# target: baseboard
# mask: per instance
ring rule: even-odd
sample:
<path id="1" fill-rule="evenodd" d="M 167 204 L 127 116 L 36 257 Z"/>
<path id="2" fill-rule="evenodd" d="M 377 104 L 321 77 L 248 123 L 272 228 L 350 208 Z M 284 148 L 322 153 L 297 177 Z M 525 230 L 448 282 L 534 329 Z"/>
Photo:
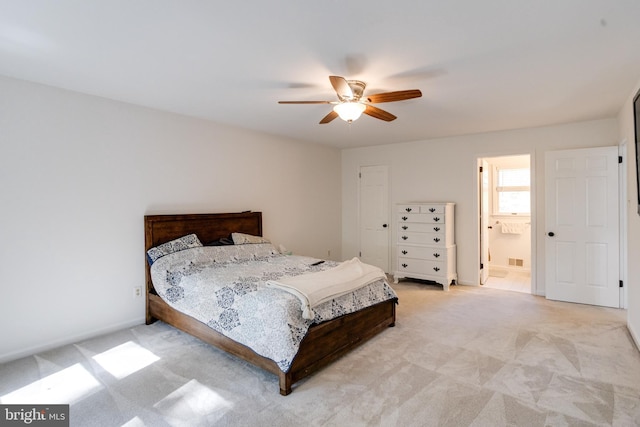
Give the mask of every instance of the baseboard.
<path id="1" fill-rule="evenodd" d="M 143 324 L 145 323 L 145 318 L 143 317 L 138 318 L 103 328 L 85 332 L 84 333 L 62 339 L 39 344 L 25 349 L 2 354 L 0 354 L 0 363 L 4 363 L 24 357 L 30 356 L 41 352 L 50 350 L 55 348 L 74 343 L 127 328 Z"/>

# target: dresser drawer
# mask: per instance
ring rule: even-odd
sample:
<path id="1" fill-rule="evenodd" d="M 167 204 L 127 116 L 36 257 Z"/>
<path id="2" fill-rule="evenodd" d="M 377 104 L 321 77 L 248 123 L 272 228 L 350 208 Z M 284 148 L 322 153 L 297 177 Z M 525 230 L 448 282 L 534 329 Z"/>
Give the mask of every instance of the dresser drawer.
<path id="1" fill-rule="evenodd" d="M 398 243 L 402 243 L 419 244 L 435 246 L 445 246 L 446 243 L 445 234 L 441 232 L 437 233 L 430 233 L 408 232 L 398 232 Z"/>
<path id="2" fill-rule="evenodd" d="M 409 258 L 399 257 L 398 260 L 398 270 L 407 273 L 435 274 L 433 275 L 442 274 L 446 274 L 446 266 L 445 262 Z"/>
<path id="3" fill-rule="evenodd" d="M 441 224 L 445 223 L 445 214 L 427 214 L 423 213 L 415 214 L 407 214 L 399 213 L 396 220 L 400 223 L 420 223 Z"/>
<path id="4" fill-rule="evenodd" d="M 421 213 L 428 213 L 432 214 L 437 213 L 441 214 L 445 213 L 445 204 L 402 204 L 397 206 L 397 212 L 402 213 L 412 213 L 416 214 Z"/>
<path id="5" fill-rule="evenodd" d="M 420 208 L 420 213 L 426 213 L 433 214 L 437 213 L 440 214 L 444 214 L 445 212 L 445 205 L 439 204 L 435 204 L 431 205 L 421 205 Z"/>
<path id="6" fill-rule="evenodd" d="M 412 213 L 419 214 L 420 212 L 420 205 L 404 204 L 400 205 L 397 205 L 397 207 L 396 211 L 399 213 Z"/>
<path id="7" fill-rule="evenodd" d="M 446 253 L 446 249 L 437 247 L 409 246 L 398 245 L 398 256 L 402 258 L 415 258 L 427 260 L 437 261 L 441 261 L 445 259 Z"/>
<path id="8" fill-rule="evenodd" d="M 398 233 L 413 232 L 433 232 L 435 233 L 443 231 L 445 225 L 434 223 L 422 223 L 408 222 L 404 222 L 399 224 L 398 229 Z"/>

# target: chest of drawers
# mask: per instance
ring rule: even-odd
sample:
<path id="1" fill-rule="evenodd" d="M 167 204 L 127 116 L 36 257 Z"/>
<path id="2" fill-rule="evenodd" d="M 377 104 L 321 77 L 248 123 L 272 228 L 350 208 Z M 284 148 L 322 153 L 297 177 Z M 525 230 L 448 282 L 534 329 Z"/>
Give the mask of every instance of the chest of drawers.
<path id="1" fill-rule="evenodd" d="M 394 273 L 394 282 L 398 284 L 399 278 L 413 278 L 427 280 L 441 284 L 444 290 L 448 291 L 450 284 L 457 280 L 456 263 L 456 251 L 454 227 L 454 203 L 405 203 L 396 205 L 396 269 Z"/>

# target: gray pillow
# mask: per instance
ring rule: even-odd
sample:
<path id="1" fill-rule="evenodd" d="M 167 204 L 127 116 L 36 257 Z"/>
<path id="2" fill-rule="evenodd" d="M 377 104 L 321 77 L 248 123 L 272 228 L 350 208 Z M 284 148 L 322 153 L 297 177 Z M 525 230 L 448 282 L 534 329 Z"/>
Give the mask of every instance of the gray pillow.
<path id="1" fill-rule="evenodd" d="M 147 251 L 147 258 L 150 265 L 151 265 L 158 259 L 169 254 L 191 248 L 203 246 L 196 234 L 190 234 L 152 248 Z"/>

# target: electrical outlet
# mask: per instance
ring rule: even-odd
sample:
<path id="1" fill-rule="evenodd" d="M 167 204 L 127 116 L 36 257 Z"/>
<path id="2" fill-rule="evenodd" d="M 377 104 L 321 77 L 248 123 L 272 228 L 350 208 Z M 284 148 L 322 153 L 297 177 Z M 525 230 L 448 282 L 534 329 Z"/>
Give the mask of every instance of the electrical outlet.
<path id="1" fill-rule="evenodd" d="M 327 252 L 327 258 L 330 258 L 331 256 L 331 252 L 329 249 Z"/>
<path id="2" fill-rule="evenodd" d="M 139 286 L 133 288 L 133 296 L 136 297 L 141 297 L 142 295 L 142 288 Z"/>

